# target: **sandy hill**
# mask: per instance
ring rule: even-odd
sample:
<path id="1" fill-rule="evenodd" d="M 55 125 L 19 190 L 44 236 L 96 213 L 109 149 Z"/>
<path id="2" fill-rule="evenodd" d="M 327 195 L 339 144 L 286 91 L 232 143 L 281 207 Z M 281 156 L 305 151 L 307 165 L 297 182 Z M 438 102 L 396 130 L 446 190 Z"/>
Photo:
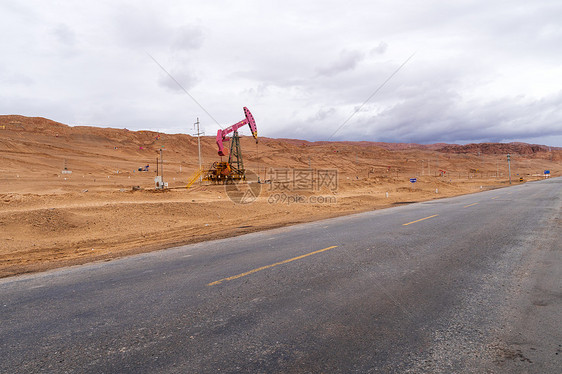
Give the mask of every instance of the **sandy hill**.
<path id="1" fill-rule="evenodd" d="M 132 183 L 120 184 L 127 188 L 136 183 L 146 187 L 152 184 L 152 178 L 138 178 L 138 167 L 149 164 L 155 172 L 155 162 L 162 148 L 165 162 L 165 173 L 169 171 L 175 186 L 185 183 L 198 164 L 197 153 L 197 138 L 183 134 L 168 134 L 149 131 L 132 131 L 121 129 L 78 126 L 73 127 L 43 118 L 6 115 L 0 117 L 0 172 L 8 179 L 16 174 L 19 178 L 46 181 L 45 188 L 49 190 L 50 180 L 61 178 L 61 171 L 66 168 L 74 173 L 66 178 L 76 180 L 78 175 L 84 179 L 99 181 L 109 176 L 110 181 L 119 174 L 132 178 L 135 173 Z M 499 169 L 505 169 L 505 155 L 511 152 L 513 162 L 522 174 L 538 174 L 548 167 L 557 170 L 557 162 L 562 159 L 562 150 L 539 145 L 516 143 L 503 144 L 489 143 L 462 145 L 439 144 L 425 145 L 416 144 L 368 142 L 311 142 L 293 139 L 280 139 L 260 138 L 257 146 L 251 137 L 243 136 L 242 147 L 246 168 L 254 170 L 264 177 L 270 168 L 336 168 L 344 177 L 364 177 L 391 172 L 396 176 L 424 174 L 435 175 L 441 170 L 457 176 L 475 170 L 485 173 L 499 173 Z M 203 163 L 206 167 L 220 160 L 212 135 L 201 138 Z M 529 160 L 545 160 L 544 165 L 529 164 Z M 4 185 L 0 191 L 8 192 L 10 188 Z"/>
<path id="2" fill-rule="evenodd" d="M 543 171 L 549 169 L 553 177 L 561 175 L 562 150 L 527 144 L 471 144 L 463 146 L 446 144 L 423 145 L 362 142 L 311 142 L 293 139 L 276 139 L 260 138 L 257 146 L 252 137 L 242 137 L 241 144 L 246 169 L 252 170 L 265 180 L 275 177 L 276 170 L 304 169 L 337 171 L 338 181 L 335 189 L 304 191 L 297 190 L 277 191 L 269 184 L 248 183 L 234 188 L 261 188 L 256 200 L 249 204 L 236 204 L 224 186 L 197 184 L 191 189 L 184 188 L 198 166 L 197 139 L 189 135 L 65 125 L 47 119 L 0 115 L 0 277 L 97 260 L 106 260 L 124 255 L 216 238 L 223 238 L 248 232 L 408 203 L 476 192 L 508 185 L 506 153 L 512 154 L 511 169 L 514 184 L 543 178 Z M 207 167 L 220 159 L 212 136 L 201 138 L 203 163 Z M 164 159 L 164 179 L 171 188 L 163 191 L 154 190 L 155 162 L 162 149 Z M 138 168 L 148 165 L 150 172 L 140 172 Z"/>

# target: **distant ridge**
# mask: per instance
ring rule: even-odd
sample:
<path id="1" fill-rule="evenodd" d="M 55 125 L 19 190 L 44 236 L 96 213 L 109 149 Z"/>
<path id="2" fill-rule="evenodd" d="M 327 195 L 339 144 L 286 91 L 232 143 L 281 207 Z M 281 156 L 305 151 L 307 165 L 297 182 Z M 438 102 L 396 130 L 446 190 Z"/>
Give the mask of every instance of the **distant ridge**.
<path id="1" fill-rule="evenodd" d="M 542 152 L 547 152 L 550 150 L 557 150 L 561 148 L 557 147 L 551 147 L 543 145 L 531 144 L 516 142 L 510 143 L 475 143 L 464 145 L 447 145 L 441 148 L 437 149 L 437 151 L 446 153 L 467 154 L 515 154 L 530 155 Z"/>
<path id="2" fill-rule="evenodd" d="M 562 150 L 562 147 L 555 147 L 517 142 L 507 143 L 476 143 L 464 145 L 441 143 L 428 144 L 406 143 L 373 142 L 367 141 L 312 141 L 284 138 L 260 138 L 266 141 L 275 141 L 291 145 L 306 145 L 310 146 L 339 145 L 366 147 L 378 147 L 390 151 L 400 151 L 414 149 L 460 154 L 512 154 L 531 155 L 552 150 Z M 158 132 L 146 130 L 131 131 L 124 129 L 89 126 L 71 126 L 41 117 L 29 117 L 18 115 L 0 115 L 0 129 L 42 133 L 46 134 L 75 135 L 90 135 L 111 140 L 118 136 L 124 136 L 129 137 L 133 140 L 138 141 L 147 137 L 154 137 Z M 191 136 L 182 134 L 166 134 L 167 138 L 178 136 Z"/>

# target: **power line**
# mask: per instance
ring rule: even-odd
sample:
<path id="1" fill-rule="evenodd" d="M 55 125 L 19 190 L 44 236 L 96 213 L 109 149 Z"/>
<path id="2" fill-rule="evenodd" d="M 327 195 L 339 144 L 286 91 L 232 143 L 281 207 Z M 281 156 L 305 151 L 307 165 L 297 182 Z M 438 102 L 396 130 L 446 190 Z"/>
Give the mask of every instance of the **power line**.
<path id="1" fill-rule="evenodd" d="M 407 58 L 385 81 L 358 107 L 344 122 L 340 125 L 328 139 L 328 141 L 330 140 L 354 117 L 356 113 L 360 111 L 365 104 L 371 100 L 373 96 L 377 94 L 397 73 L 404 67 L 415 54 L 415 52 Z"/>
<path id="2" fill-rule="evenodd" d="M 147 52 L 145 52 L 172 80 L 194 101 L 222 130 L 223 128 L 219 123 L 202 105 L 184 88 L 167 70 L 151 55 Z"/>

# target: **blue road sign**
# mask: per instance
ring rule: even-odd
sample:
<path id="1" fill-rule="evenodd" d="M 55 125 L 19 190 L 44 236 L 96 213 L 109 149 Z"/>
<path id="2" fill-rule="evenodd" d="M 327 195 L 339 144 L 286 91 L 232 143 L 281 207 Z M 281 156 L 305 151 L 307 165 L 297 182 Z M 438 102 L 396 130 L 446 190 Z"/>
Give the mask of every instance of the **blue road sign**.
<path id="1" fill-rule="evenodd" d="M 546 170 L 545 169 L 544 174 L 550 174 L 550 170 Z"/>
<path id="2" fill-rule="evenodd" d="M 413 183 L 415 183 L 417 180 L 417 178 L 410 178 L 410 182 Z"/>

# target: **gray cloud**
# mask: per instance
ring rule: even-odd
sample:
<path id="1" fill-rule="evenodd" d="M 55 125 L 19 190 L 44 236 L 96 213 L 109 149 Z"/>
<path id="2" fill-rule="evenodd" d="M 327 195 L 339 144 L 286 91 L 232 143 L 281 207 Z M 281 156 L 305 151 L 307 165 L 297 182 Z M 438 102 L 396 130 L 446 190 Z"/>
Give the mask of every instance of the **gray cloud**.
<path id="1" fill-rule="evenodd" d="M 71 47 L 75 45 L 76 41 L 76 37 L 74 32 L 70 29 L 68 25 L 64 24 L 57 24 L 52 31 L 52 33 L 61 44 Z"/>
<path id="2" fill-rule="evenodd" d="M 201 29 L 188 25 L 184 25 L 175 30 L 174 35 L 175 40 L 173 44 L 173 48 L 179 50 L 187 51 L 201 47 L 203 40 L 203 34 Z"/>
<path id="3" fill-rule="evenodd" d="M 357 65 L 364 57 L 363 53 L 359 51 L 352 51 L 344 50 L 340 52 L 338 59 L 327 66 L 318 69 L 318 74 L 326 76 L 332 76 L 349 70 L 353 70 Z"/>
<path id="4" fill-rule="evenodd" d="M 24 3 L 0 2 L 0 48 L 3 57 L 0 63 L 0 112 L 47 117 L 70 124 L 94 124 L 135 129 L 164 127 L 180 132 L 198 116 L 209 134 L 219 128 L 144 52 L 149 52 L 223 125 L 241 120 L 241 107 L 248 106 L 258 122 L 260 135 L 325 140 L 387 79 L 406 58 L 416 51 L 416 56 L 343 126 L 333 139 L 431 143 L 442 142 L 542 140 L 562 147 L 562 66 L 562 26 L 562 2 L 549 0 L 497 2 L 478 0 L 467 2 L 426 1 L 421 6 L 405 0 L 370 2 L 357 0 L 350 3 L 288 0 L 284 3 L 247 1 L 234 5 L 227 2 L 175 1 L 163 3 L 118 1 L 110 3 L 90 1 L 61 3 L 55 8 L 43 2 L 30 0 Z"/>
<path id="5" fill-rule="evenodd" d="M 388 44 L 384 42 L 380 42 L 377 46 L 372 49 L 371 49 L 370 53 L 373 54 L 383 54 L 387 51 L 388 47 Z"/>
<path id="6" fill-rule="evenodd" d="M 158 82 L 159 86 L 169 89 L 176 92 L 182 93 L 183 89 L 190 90 L 193 86 L 197 84 L 198 80 L 196 75 L 188 71 L 171 71 L 170 74 L 174 77 L 175 81 L 166 74 L 161 72 Z M 179 87 L 176 82 L 177 81 L 183 87 Z"/>
<path id="7" fill-rule="evenodd" d="M 176 23 L 169 20 L 158 8 L 152 9 L 149 7 L 143 8 L 135 6 L 133 7 L 122 7 L 115 11 L 114 18 L 112 25 L 114 32 L 112 36 L 117 40 L 125 47 L 137 49 L 146 49 L 150 50 L 167 48 L 178 51 L 187 51 L 200 48 L 203 42 L 203 34 L 202 29 L 186 22 Z"/>

